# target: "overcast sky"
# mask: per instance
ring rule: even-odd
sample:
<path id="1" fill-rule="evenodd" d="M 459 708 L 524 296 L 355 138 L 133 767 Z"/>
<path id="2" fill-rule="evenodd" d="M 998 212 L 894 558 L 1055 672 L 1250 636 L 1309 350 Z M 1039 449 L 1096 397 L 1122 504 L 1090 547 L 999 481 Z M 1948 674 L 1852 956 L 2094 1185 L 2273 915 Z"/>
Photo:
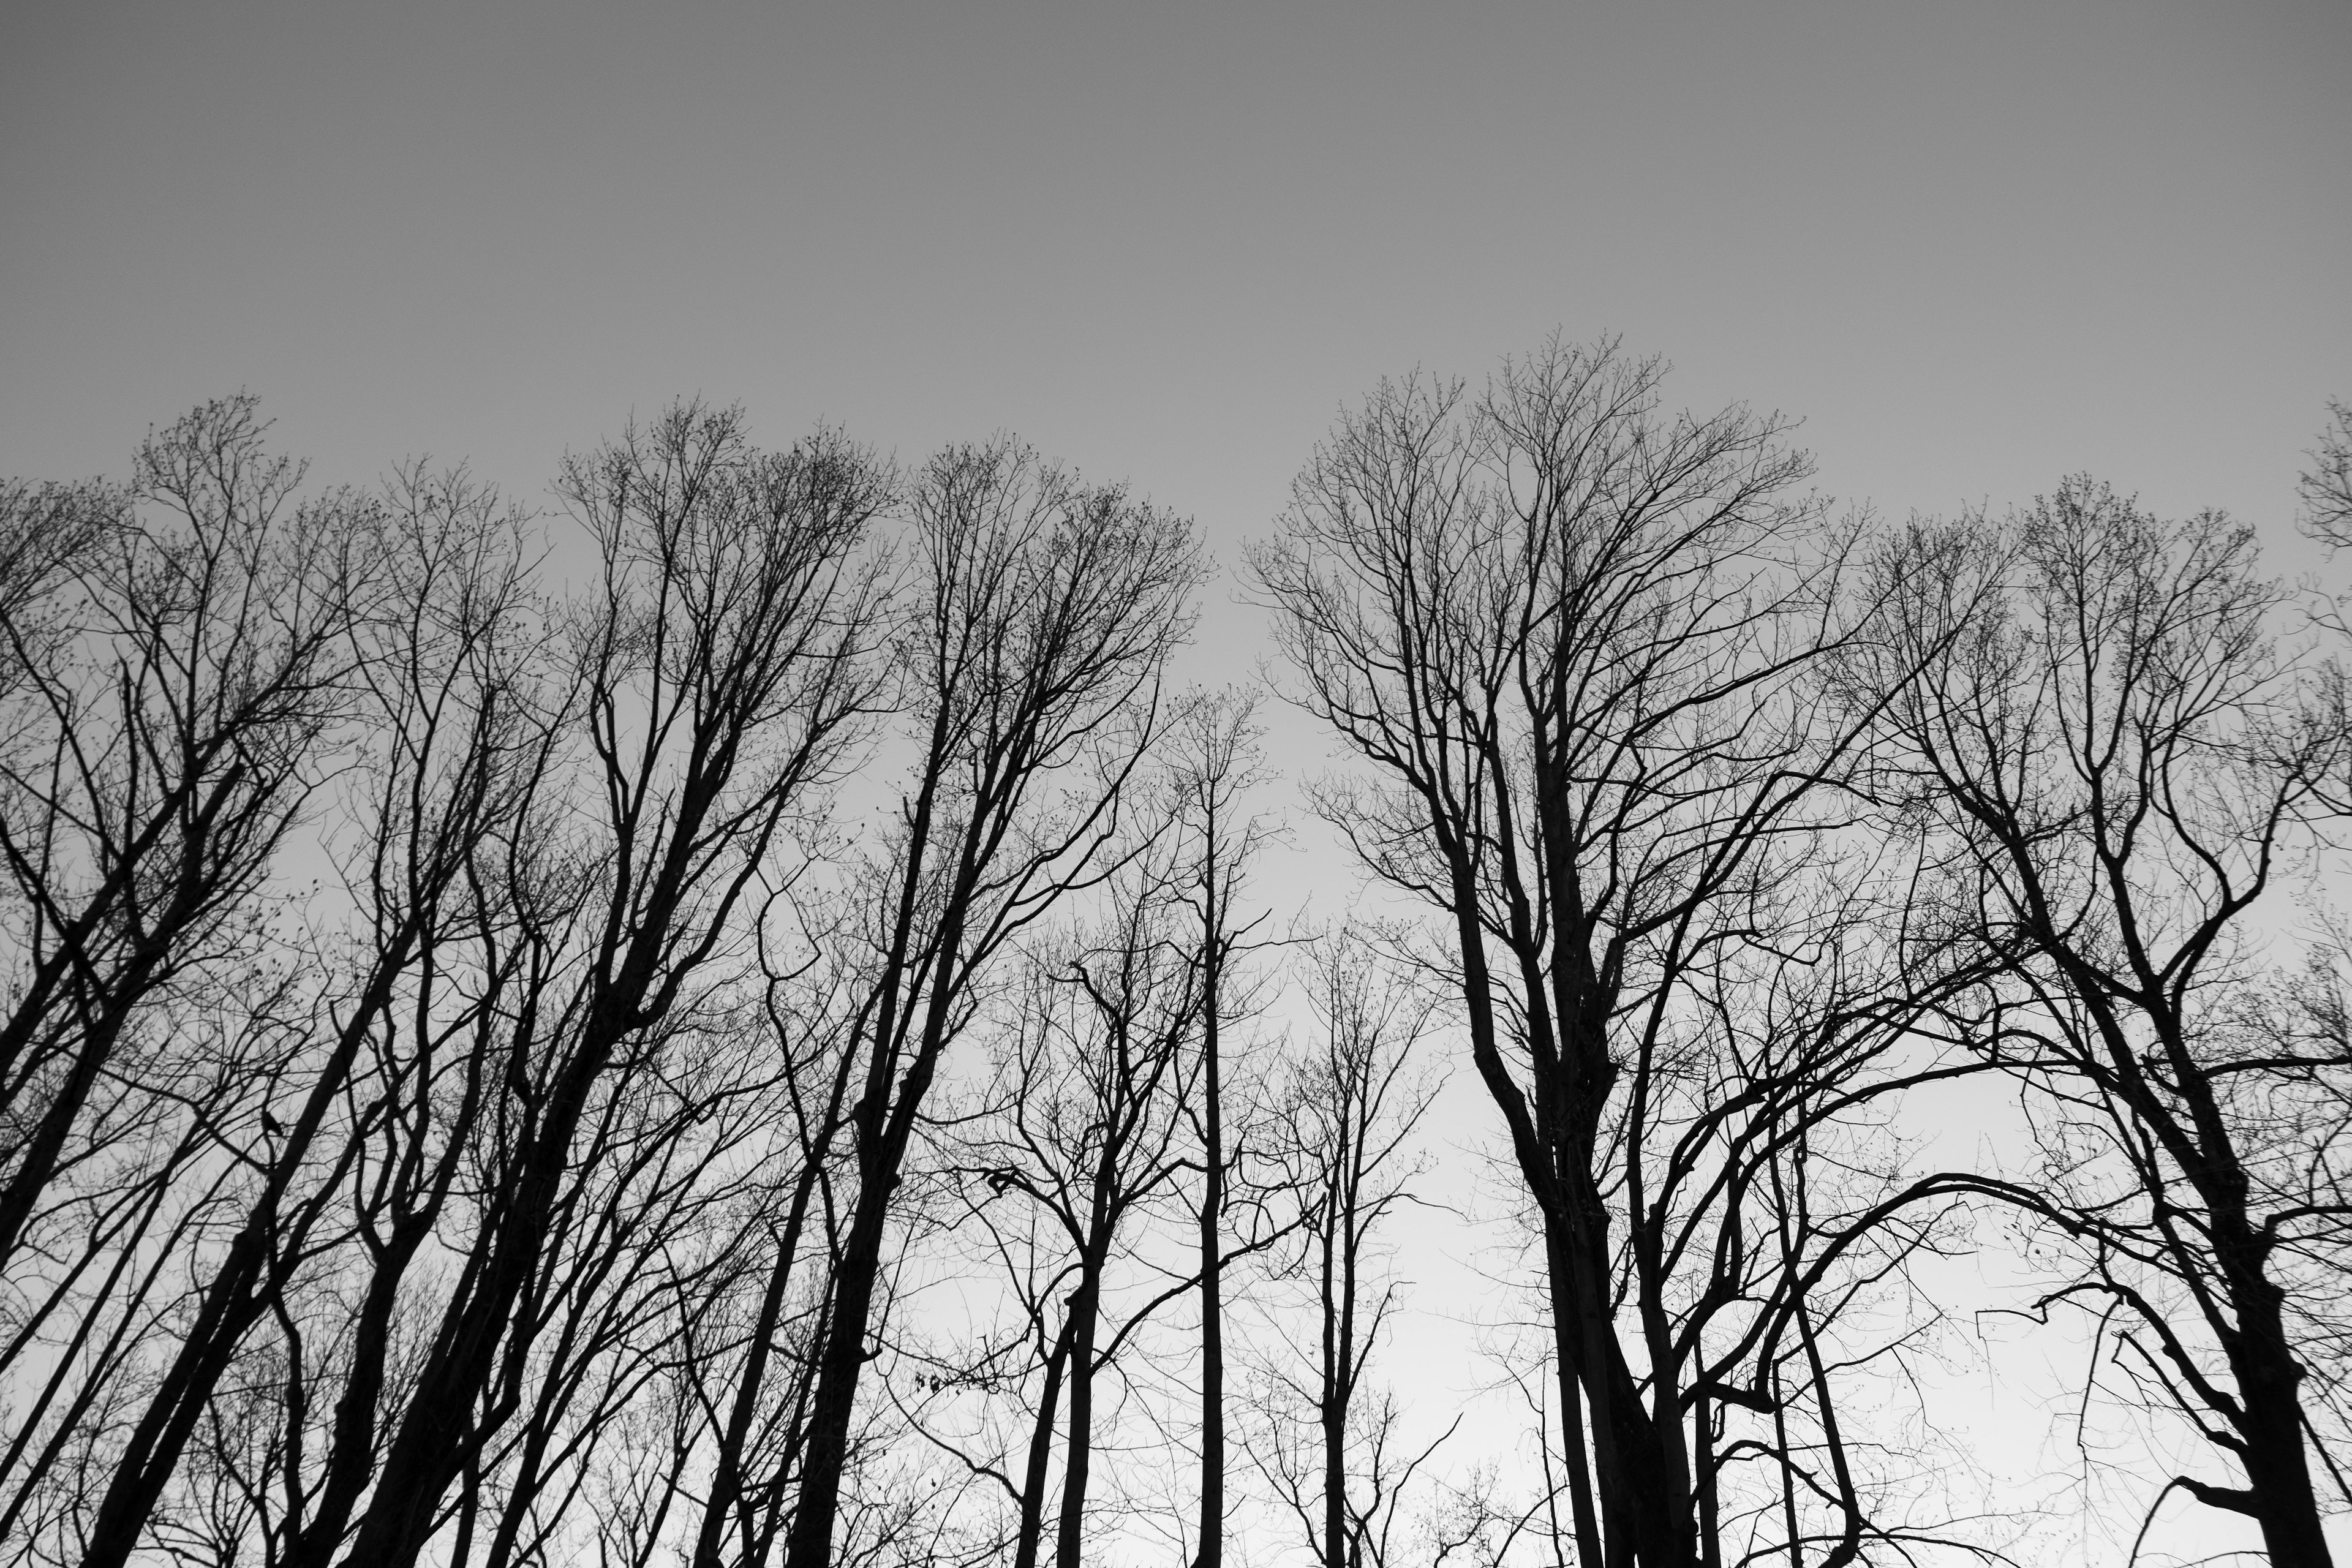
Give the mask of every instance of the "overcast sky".
<path id="1" fill-rule="evenodd" d="M 2294 473 L 2333 395 L 2352 397 L 2352 4 L 1176 5 L 16 4 L 0 36 L 0 472 L 121 471 L 137 435 L 203 395 L 249 387 L 324 478 L 368 479 L 403 453 L 461 456 L 525 498 L 542 500 L 557 456 L 682 391 L 746 403 L 762 437 L 781 442 L 822 416 L 902 455 L 1003 427 L 1197 517 L 1223 556 L 1266 523 L 1314 437 L 1379 375 L 1414 367 L 1473 374 L 1557 326 L 1669 355 L 1690 403 L 1742 398 L 1802 416 L 1827 489 L 1895 511 L 2021 498 L 2085 467 L 2169 510 L 2221 503 L 2284 531 Z"/>

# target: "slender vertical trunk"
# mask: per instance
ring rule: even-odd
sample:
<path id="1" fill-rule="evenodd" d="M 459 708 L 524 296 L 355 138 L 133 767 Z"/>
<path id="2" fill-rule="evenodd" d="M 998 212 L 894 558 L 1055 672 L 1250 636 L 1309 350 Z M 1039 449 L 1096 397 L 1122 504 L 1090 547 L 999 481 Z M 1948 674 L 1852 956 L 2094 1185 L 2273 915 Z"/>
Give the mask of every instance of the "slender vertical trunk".
<path id="1" fill-rule="evenodd" d="M 481 1496 L 481 1473 L 478 1456 L 469 1456 L 462 1468 L 460 1482 L 460 1500 L 457 1513 L 457 1527 L 453 1542 L 452 1563 L 467 1564 L 472 1562 L 471 1547 L 480 1514 Z"/>
<path id="2" fill-rule="evenodd" d="M 1218 862 L 1215 802 L 1212 796 L 1204 825 L 1206 838 L 1203 883 L 1204 990 L 1203 1053 L 1205 1106 L 1203 1191 L 1199 1223 L 1202 1367 L 1202 1433 L 1198 1568 L 1221 1568 L 1224 1500 L 1224 1430 L 1220 1219 L 1225 1197 L 1221 1107 L 1220 1019 L 1223 915 L 1218 904 Z"/>
<path id="3" fill-rule="evenodd" d="M 508 1479 L 484 1561 L 485 1568 L 509 1568 L 539 1492 L 546 1483 L 545 1472 L 549 1447 L 553 1436 L 546 1407 L 552 1403 L 553 1385 L 562 1378 L 562 1355 L 552 1356 L 537 1417 L 530 1422 L 518 1455 L 504 1470 Z M 458 1557 L 457 1562 L 471 1562 L 468 1557 Z"/>
<path id="4" fill-rule="evenodd" d="M 794 1375 L 791 1410 L 783 1425 L 784 1436 L 774 1468 L 753 1503 L 748 1488 L 746 1505 L 738 1511 L 742 1545 L 738 1568 L 764 1568 L 782 1527 L 790 1481 L 801 1461 L 808 1436 L 810 1409 L 816 1381 L 814 1366 L 803 1365 Z M 828 1342 L 832 1289 L 828 1279 L 810 1342 L 821 1346 Z M 763 1510 L 755 1518 L 754 1508 Z"/>
<path id="5" fill-rule="evenodd" d="M 1783 1511 L 1783 1523 L 1790 1568 L 1805 1568 L 1796 1498 L 1796 1469 L 1790 1459 L 1786 1398 L 1777 1361 L 1771 1370 L 1772 1409 L 1776 1446 L 1780 1460 Z"/>
<path id="6" fill-rule="evenodd" d="M 863 1095 L 849 1113 L 848 1125 L 860 1180 L 848 1236 L 834 1268 L 808 1414 L 800 1483 L 785 1542 L 784 1568 L 828 1568 L 858 1380 L 866 1359 L 864 1343 L 887 1215 L 888 1186 L 896 1182 L 896 1157 L 887 1150 L 892 1119 L 890 1102 L 902 1008 L 911 1009 L 909 954 L 950 734 L 944 703 L 934 712 L 924 771 L 911 812 L 887 960 L 879 983 Z M 943 981 L 961 941 L 965 909 L 951 901 L 940 946 L 938 976 Z M 934 986 L 919 1051 L 931 1048 L 943 1002 Z M 954 894 L 968 900 L 973 852 L 967 834 Z M 922 1091 L 899 1086 L 900 1100 Z"/>
<path id="7" fill-rule="evenodd" d="M 696 1568 L 719 1568 L 721 1536 L 741 1494 L 741 1457 L 756 1407 L 791 1272 L 793 1237 L 803 1212 L 805 1188 L 812 1184 L 810 1172 L 803 1173 L 784 1233 L 774 1240 L 776 1251 L 746 1355 L 746 1366 L 736 1393 L 715 1461 L 712 1484 L 704 1510 L 692 1561 Z"/>
<path id="8" fill-rule="evenodd" d="M 858 1134 L 859 1184 L 850 1231 L 835 1272 L 833 1295 L 810 1414 L 799 1495 L 786 1544 L 785 1568 L 827 1568 L 856 1402 L 892 1196 L 914 1124 L 947 1039 L 950 976 L 961 949 L 971 889 L 977 875 L 972 847 L 967 843 L 930 978 L 921 1034 L 912 1058 L 891 1100 L 890 1016 L 885 1010 L 877 1028 L 865 1100 L 850 1119 Z"/>
<path id="9" fill-rule="evenodd" d="M 1345 1219 L 1336 1190 L 1327 1194 L 1320 1246 L 1321 1362 L 1318 1411 L 1323 1444 L 1323 1568 L 1340 1568 L 1345 1560 L 1347 1480 L 1346 1454 L 1348 1405 L 1347 1373 L 1350 1363 L 1349 1326 L 1341 1304 L 1351 1283 L 1340 1278 L 1339 1230 Z"/>
<path id="10" fill-rule="evenodd" d="M 1641 1155 L 1638 1148 L 1629 1148 L 1624 1156 L 1632 1246 L 1628 1249 L 1638 1279 L 1637 1298 L 1651 1392 L 1646 1434 L 1661 1479 L 1648 1499 L 1655 1508 L 1652 1531 L 1671 1543 L 1675 1562 L 1691 1563 L 1697 1558 L 1694 1513 L 1695 1493 L 1683 1420 L 1681 1390 L 1664 1290 L 1665 1269 L 1662 1250 L 1638 1177 Z"/>
<path id="11" fill-rule="evenodd" d="M 1347 1560 L 1346 1451 L 1348 1413 L 1344 1404 L 1328 1399 L 1320 1412 L 1324 1451 L 1324 1479 L 1323 1560 L 1326 1568 L 1341 1568 Z"/>
<path id="12" fill-rule="evenodd" d="M 1722 1568 L 1718 1494 L 1713 1456 L 1713 1405 L 1702 1386 L 1694 1404 L 1693 1425 L 1696 1445 L 1695 1482 L 1699 1520 L 1700 1568 Z"/>
<path id="13" fill-rule="evenodd" d="M 1514 1155 L 1530 1192 L 1542 1209 L 1547 1289 L 1561 1391 L 1563 1448 L 1569 1467 L 1580 1568 L 1611 1568 L 1623 1560 L 1612 1544 L 1622 1532 L 1619 1477 L 1605 1370 L 1601 1365 L 1570 1251 L 1574 1194 L 1564 1190 L 1547 1112 L 1540 1125 L 1502 1058 L 1497 1037 L 1493 973 L 1486 960 L 1476 883 L 1468 857 L 1459 841 L 1440 842 L 1450 861 L 1450 908 L 1454 921 L 1474 1064 L 1511 1131 Z M 1598 1486 L 1588 1473 L 1580 1394 L 1588 1376 L 1595 1392 L 1590 1431 Z"/>
<path id="14" fill-rule="evenodd" d="M 1792 1303 L 1794 1320 L 1805 1354 L 1823 1430 L 1823 1444 L 1830 1457 L 1843 1516 L 1841 1537 L 1824 1559 L 1825 1568 L 1843 1568 L 1860 1557 L 1862 1514 L 1828 1380 L 1828 1373 L 1803 1297 L 1800 1294 Z"/>

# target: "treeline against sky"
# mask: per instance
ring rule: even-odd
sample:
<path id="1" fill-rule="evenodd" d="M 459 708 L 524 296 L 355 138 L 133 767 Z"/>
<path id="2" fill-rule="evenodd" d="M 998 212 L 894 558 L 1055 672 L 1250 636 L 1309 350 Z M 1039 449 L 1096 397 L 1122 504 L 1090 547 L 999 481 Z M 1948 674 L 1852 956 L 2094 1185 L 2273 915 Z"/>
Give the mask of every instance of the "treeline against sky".
<path id="1" fill-rule="evenodd" d="M 2218 512 L 2165 521 L 2089 477 L 2011 511 L 1886 523 L 1832 509 L 1776 417 L 1673 412 L 1657 365 L 1609 342 L 1546 344 L 1481 384 L 1386 383 L 1331 429 L 1242 575 L 1272 626 L 1271 690 L 1180 689 L 1169 673 L 1213 570 L 1187 520 L 1002 438 L 897 468 L 831 429 L 768 451 L 732 411 L 686 404 L 565 462 L 544 520 L 457 471 L 410 465 L 373 489 L 311 487 L 241 396 L 151 432 L 128 479 L 0 489 L 0 1553 L 20 1563 L 329 1565 L 1192 1563 L 1704 1565 L 1999 1560 L 2014 1523 L 1940 1472 L 1926 1354 L 1944 1314 L 1934 1271 L 1974 1256 L 2090 1337 L 2085 1375 L 2184 1462 L 2126 1477 L 2134 1513 L 2180 1500 L 2240 1518 L 2277 1564 L 2326 1563 L 2322 1518 L 2346 1507 L 2352 954 L 2326 896 L 2352 807 L 2352 731 L 2332 604 L 2264 574 L 2251 530 Z M 1395 1334 L 1402 1226 L 1435 1192 L 1430 1107 L 1449 1071 L 1479 1100 L 1512 1243 L 1496 1275 L 1526 1439 L 1511 1467 L 1467 1461 L 1461 1424 Z M 1260 853 L 1283 819 L 1322 821 L 1404 915 L 1304 930 Z M 1961 1090 L 2014 1115 L 2003 1157 L 1947 1169 L 1908 1134 Z M 2338 408 L 2303 481 L 2307 531 L 2352 544 L 2352 416 Z M 1274 778 L 1260 744 L 1276 714 L 1325 733 L 1341 762 L 1312 784 Z"/>

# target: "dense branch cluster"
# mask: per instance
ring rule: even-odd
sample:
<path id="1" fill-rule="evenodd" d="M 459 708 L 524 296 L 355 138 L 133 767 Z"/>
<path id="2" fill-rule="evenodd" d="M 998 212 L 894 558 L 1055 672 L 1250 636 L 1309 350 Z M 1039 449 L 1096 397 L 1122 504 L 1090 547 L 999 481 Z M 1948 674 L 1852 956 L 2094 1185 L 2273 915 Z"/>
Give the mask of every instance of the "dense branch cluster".
<path id="1" fill-rule="evenodd" d="M 2086 478 L 2017 510 L 1886 526 L 1831 509 L 1777 416 L 1670 413 L 1655 361 L 1556 341 L 1486 382 L 1384 384 L 1313 452 L 1246 578 L 1274 629 L 1273 694 L 1171 684 L 1209 567 L 1188 521 L 1001 438 L 898 468 L 831 430 L 766 451 L 735 412 L 687 404 L 564 463 L 547 524 L 458 471 L 408 466 L 373 490 L 310 489 L 242 396 L 152 433 L 127 482 L 0 486 L 0 1547 L 13 1563 L 745 1567 L 1143 1561 L 1693 1568 L 2000 1559 L 2021 1536 L 1935 1448 L 1954 1260 L 2000 1258 L 2010 1309 L 2080 1329 L 2084 1391 L 2153 1431 L 2123 1535 L 2176 1496 L 2238 1518 L 2278 1564 L 2326 1564 L 2352 1415 L 2352 1008 L 2328 893 L 2352 786 L 2339 615 L 2263 575 L 2251 531 L 2215 512 L 2169 522 Z M 1360 917 L 1311 931 L 1254 871 L 1282 816 L 1264 743 L 1270 700 L 1322 726 L 1339 762 L 1302 793 L 1381 893 Z M 1407 1236 L 1477 1185 L 1498 1240 L 1477 1254 L 1486 1372 L 1400 1358 Z M 2307 532 L 2347 540 L 2343 409 L 2303 481 Z M 2004 1137 L 1959 1152 L 1927 1135 L 1959 1091 L 2006 1118 Z M 1485 1376 L 1525 1413 L 1516 1447 L 1453 1406 Z M 1453 1063 L 1481 1122 L 1437 1134 Z"/>

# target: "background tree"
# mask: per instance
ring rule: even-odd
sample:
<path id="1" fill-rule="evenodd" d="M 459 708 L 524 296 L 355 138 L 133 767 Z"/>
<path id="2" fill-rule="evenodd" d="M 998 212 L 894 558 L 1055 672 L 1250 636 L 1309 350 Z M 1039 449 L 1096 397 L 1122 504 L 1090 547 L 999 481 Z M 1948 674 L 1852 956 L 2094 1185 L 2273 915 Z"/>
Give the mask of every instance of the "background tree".
<path id="1" fill-rule="evenodd" d="M 1368 1372 L 1396 1300 L 1396 1282 L 1381 1277 L 1379 1229 L 1393 1210 L 1414 1201 L 1408 1184 L 1426 1168 L 1412 1159 L 1412 1141 L 1435 1096 L 1435 1083 L 1408 1075 L 1413 1050 L 1432 1027 L 1437 1000 L 1408 974 L 1388 970 L 1365 933 L 1343 925 L 1308 947 L 1300 968 L 1317 1032 L 1314 1047 L 1299 1058 L 1282 1103 L 1286 1148 L 1299 1163 L 1303 1217 L 1288 1271 L 1311 1292 L 1310 1347 L 1294 1362 L 1288 1349 L 1265 1359 L 1268 1389 L 1252 1456 L 1286 1509 L 1296 1516 L 1320 1568 L 1375 1568 L 1387 1562 L 1406 1488 L 1436 1445 L 1410 1455 L 1399 1450 L 1401 1421 L 1393 1398 L 1369 1399 Z"/>
<path id="2" fill-rule="evenodd" d="M 203 405 L 141 446 L 127 493 L 93 487 L 11 489 L 5 600 L 7 672 L 0 698 L 0 855 L 10 936 L 5 1022 L 0 1022 L 0 1275 L 9 1285 L 0 1324 L 0 1373 L 10 1385 L 0 1540 L 83 1544 L 96 1498 L 136 1416 L 139 1385 L 178 1327 L 187 1258 L 247 1196 L 282 1056 L 294 1048 L 299 981 L 279 957 L 272 872 L 349 737 L 363 625 L 376 613 L 386 563 L 382 509 L 348 490 L 299 501 L 299 465 L 268 454 L 251 398 Z"/>
<path id="3" fill-rule="evenodd" d="M 2302 522 L 2305 531 L 2337 549 L 2352 544 L 2352 405 L 2330 400 L 2331 425 L 2322 434 L 2318 447 L 2311 454 L 2314 466 L 2300 478 L 2299 494 L 2304 509 Z"/>
<path id="4" fill-rule="evenodd" d="M 94 529 L 96 546 L 70 568 L 70 604 L 44 604 L 49 625 L 33 627 L 21 603 L 9 640 L 19 659 L 0 766 L 0 856 L 18 915 L 21 958 L 14 1004 L 0 1028 L 0 1124 L 8 1130 L 0 1173 L 0 1270 L 10 1267 L 59 1173 L 82 1163 L 69 1152 L 116 1084 L 136 1096 L 139 1073 L 112 1065 L 148 998 L 181 973 L 249 937 L 241 917 L 322 773 L 324 742 L 348 705 L 352 626 L 373 609 L 382 537 L 373 507 L 348 491 L 296 505 L 299 467 L 267 455 L 251 398 L 206 405 L 142 446 L 130 523 Z M 39 553 L 18 551 L 39 582 Z"/>
<path id="5" fill-rule="evenodd" d="M 1242 815 L 1241 802 L 1265 779 L 1255 691 L 1230 689 L 1197 695 L 1179 719 L 1172 739 L 1171 780 L 1178 797 L 1177 829 L 1186 839 L 1188 897 L 1198 921 L 1196 945 L 1202 985 L 1201 1091 L 1194 1104 L 1201 1150 L 1201 1188 L 1198 1206 L 1201 1337 L 1201 1458 L 1195 1568 L 1218 1568 L 1222 1559 L 1226 1511 L 1226 1468 L 1223 1224 L 1232 1157 L 1226 1140 L 1223 1027 L 1246 998 L 1231 983 L 1232 962 L 1259 920 L 1240 921 L 1234 905 L 1267 829 L 1260 818 Z"/>
<path id="6" fill-rule="evenodd" d="M 1186 631 L 1202 566 L 1187 524 L 1115 489 L 1087 488 L 1026 449 L 1004 441 L 943 452 L 924 469 L 910 496 L 915 578 L 899 636 L 899 669 L 919 754 L 886 857 L 871 871 L 874 963 L 858 1005 L 853 1102 L 843 1129 L 855 1181 L 833 1283 L 785 1560 L 786 1568 L 823 1568 L 833 1560 L 833 1536 L 896 1185 L 944 1051 L 968 1021 L 976 978 L 1015 932 L 1112 868 L 1128 786 L 1164 720 L 1159 694 L 1166 656 Z"/>
<path id="7" fill-rule="evenodd" d="M 544 756 L 521 684 L 530 642 L 520 520 L 458 473 L 436 477 L 414 468 L 402 474 L 384 510 L 382 600 L 353 631 L 352 762 L 338 817 L 358 831 L 329 840 L 352 871 L 344 887 L 362 920 L 348 945 L 317 953 L 324 987 L 294 986 L 273 1037 L 285 1055 L 231 1126 L 243 1210 L 205 1239 L 202 1288 L 119 1456 L 86 1544 L 89 1562 L 124 1561 L 201 1424 L 224 1419 L 214 1394 L 257 1328 L 274 1319 L 285 1332 L 275 1351 L 288 1425 L 278 1430 L 277 1463 L 296 1463 L 303 1413 L 314 1397 L 303 1334 L 331 1345 L 340 1337 L 332 1321 L 302 1322 L 309 1277 L 352 1238 L 343 1215 L 344 1182 L 368 1145 L 367 1114 L 344 1115 L 370 1057 L 365 1047 L 457 931 L 478 918 L 468 896 L 500 834 L 522 810 Z M 305 1478 L 289 1471 L 263 1494 L 302 1497 Z"/>
<path id="8" fill-rule="evenodd" d="M 1012 1015 L 996 1035 L 983 1110 L 956 1117 L 940 1153 L 965 1241 L 1004 1275 L 1013 1321 L 952 1361 L 936 1353 L 916 1358 L 919 1384 L 968 1432 L 952 1442 L 962 1461 L 993 1479 L 1014 1507 L 1010 1559 L 1020 1568 L 1040 1561 L 1050 1508 L 1057 1565 L 1081 1563 L 1091 1543 L 1087 1509 L 1097 1494 L 1097 1389 L 1150 1317 L 1198 1280 L 1150 1254 L 1156 1229 L 1192 1168 L 1184 1114 L 1201 1090 L 1204 980 L 1195 964 L 1166 844 L 1119 873 L 1103 921 L 1041 941 L 1026 957 Z M 1013 1394 L 1024 1421 L 1007 1429 L 984 1407 L 1000 1390 Z M 1058 1509 L 1051 1509 L 1055 1426 L 1061 1426 Z"/>

